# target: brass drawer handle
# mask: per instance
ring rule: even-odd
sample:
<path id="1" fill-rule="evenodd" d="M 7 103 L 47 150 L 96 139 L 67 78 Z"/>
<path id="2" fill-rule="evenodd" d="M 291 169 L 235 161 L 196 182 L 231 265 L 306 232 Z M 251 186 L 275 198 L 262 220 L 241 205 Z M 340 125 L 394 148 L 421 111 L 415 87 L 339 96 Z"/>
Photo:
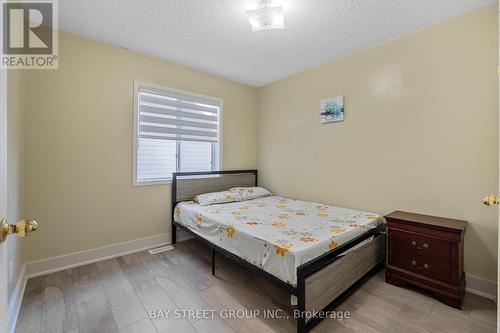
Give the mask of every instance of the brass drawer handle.
<path id="1" fill-rule="evenodd" d="M 421 266 L 417 266 L 417 264 L 416 260 L 412 260 L 411 264 L 414 266 L 416 266 L 417 269 L 423 269 L 423 268 L 428 269 L 429 267 L 429 265 L 428 264 L 424 264 L 423 267 Z"/>
<path id="2" fill-rule="evenodd" d="M 421 246 L 423 247 L 416 246 L 418 244 L 417 243 L 414 239 L 412 242 L 411 240 L 411 244 L 414 246 L 415 246 L 417 247 L 416 248 L 420 250 L 424 249 L 428 249 L 429 247 L 430 246 L 426 243 L 425 243 Z"/>
<path id="3" fill-rule="evenodd" d="M 429 245 L 426 243 L 424 243 L 422 247 L 418 247 L 416 248 L 420 250 L 429 248 Z"/>

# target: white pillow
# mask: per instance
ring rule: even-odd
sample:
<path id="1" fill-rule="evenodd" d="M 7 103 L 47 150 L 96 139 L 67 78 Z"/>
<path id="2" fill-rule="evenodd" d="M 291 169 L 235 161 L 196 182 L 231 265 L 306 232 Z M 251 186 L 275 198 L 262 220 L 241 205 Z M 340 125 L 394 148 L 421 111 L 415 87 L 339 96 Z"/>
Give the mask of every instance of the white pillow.
<path id="1" fill-rule="evenodd" d="M 238 193 L 234 193 L 229 191 L 224 191 L 220 192 L 214 192 L 202 194 L 195 196 L 194 201 L 198 203 L 203 206 L 211 205 L 212 204 L 225 203 L 237 201 L 240 201 L 240 197 Z"/>
<path id="2" fill-rule="evenodd" d="M 273 194 L 266 189 L 261 187 L 236 187 L 229 190 L 232 193 L 238 193 L 240 197 L 240 200 L 243 201 L 257 198 L 271 195 Z"/>

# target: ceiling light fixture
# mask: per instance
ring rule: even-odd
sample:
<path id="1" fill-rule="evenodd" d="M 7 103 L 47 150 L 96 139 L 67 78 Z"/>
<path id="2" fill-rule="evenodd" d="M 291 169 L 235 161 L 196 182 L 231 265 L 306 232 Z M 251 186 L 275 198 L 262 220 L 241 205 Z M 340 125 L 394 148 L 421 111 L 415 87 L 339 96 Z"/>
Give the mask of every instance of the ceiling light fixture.
<path id="1" fill-rule="evenodd" d="M 280 5 L 273 5 L 271 0 L 261 0 L 260 8 L 256 9 L 247 10 L 246 12 L 251 26 L 252 31 L 256 32 L 257 31 L 279 29 L 285 29 L 283 7 Z"/>

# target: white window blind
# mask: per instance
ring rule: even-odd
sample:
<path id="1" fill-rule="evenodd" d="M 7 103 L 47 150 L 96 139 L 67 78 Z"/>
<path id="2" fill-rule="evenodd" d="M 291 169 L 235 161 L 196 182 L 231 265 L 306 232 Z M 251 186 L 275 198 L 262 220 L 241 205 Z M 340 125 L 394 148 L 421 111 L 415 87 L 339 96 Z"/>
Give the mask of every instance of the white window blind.
<path id="1" fill-rule="evenodd" d="M 219 122 L 221 105 L 220 100 L 166 90 L 139 86 L 136 90 L 137 98 L 137 115 L 136 182 L 158 182 L 170 180 L 174 171 L 208 171 L 218 169 L 219 165 L 219 139 L 220 135 Z"/>

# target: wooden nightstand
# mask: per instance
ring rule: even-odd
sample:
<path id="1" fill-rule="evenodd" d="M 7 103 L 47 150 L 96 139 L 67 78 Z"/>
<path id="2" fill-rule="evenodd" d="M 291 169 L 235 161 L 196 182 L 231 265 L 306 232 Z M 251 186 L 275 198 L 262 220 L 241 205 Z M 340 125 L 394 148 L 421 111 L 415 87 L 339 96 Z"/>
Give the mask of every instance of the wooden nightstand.
<path id="1" fill-rule="evenodd" d="M 465 286 L 465 280 L 463 268 L 463 253 L 464 243 L 463 238 L 467 222 L 466 221 L 443 218 L 399 211 L 396 211 L 386 216 L 388 233 L 387 238 L 387 253 L 386 282 L 394 285 L 411 284 L 430 291 L 439 299 L 445 303 L 455 308 L 461 309 Z"/>

